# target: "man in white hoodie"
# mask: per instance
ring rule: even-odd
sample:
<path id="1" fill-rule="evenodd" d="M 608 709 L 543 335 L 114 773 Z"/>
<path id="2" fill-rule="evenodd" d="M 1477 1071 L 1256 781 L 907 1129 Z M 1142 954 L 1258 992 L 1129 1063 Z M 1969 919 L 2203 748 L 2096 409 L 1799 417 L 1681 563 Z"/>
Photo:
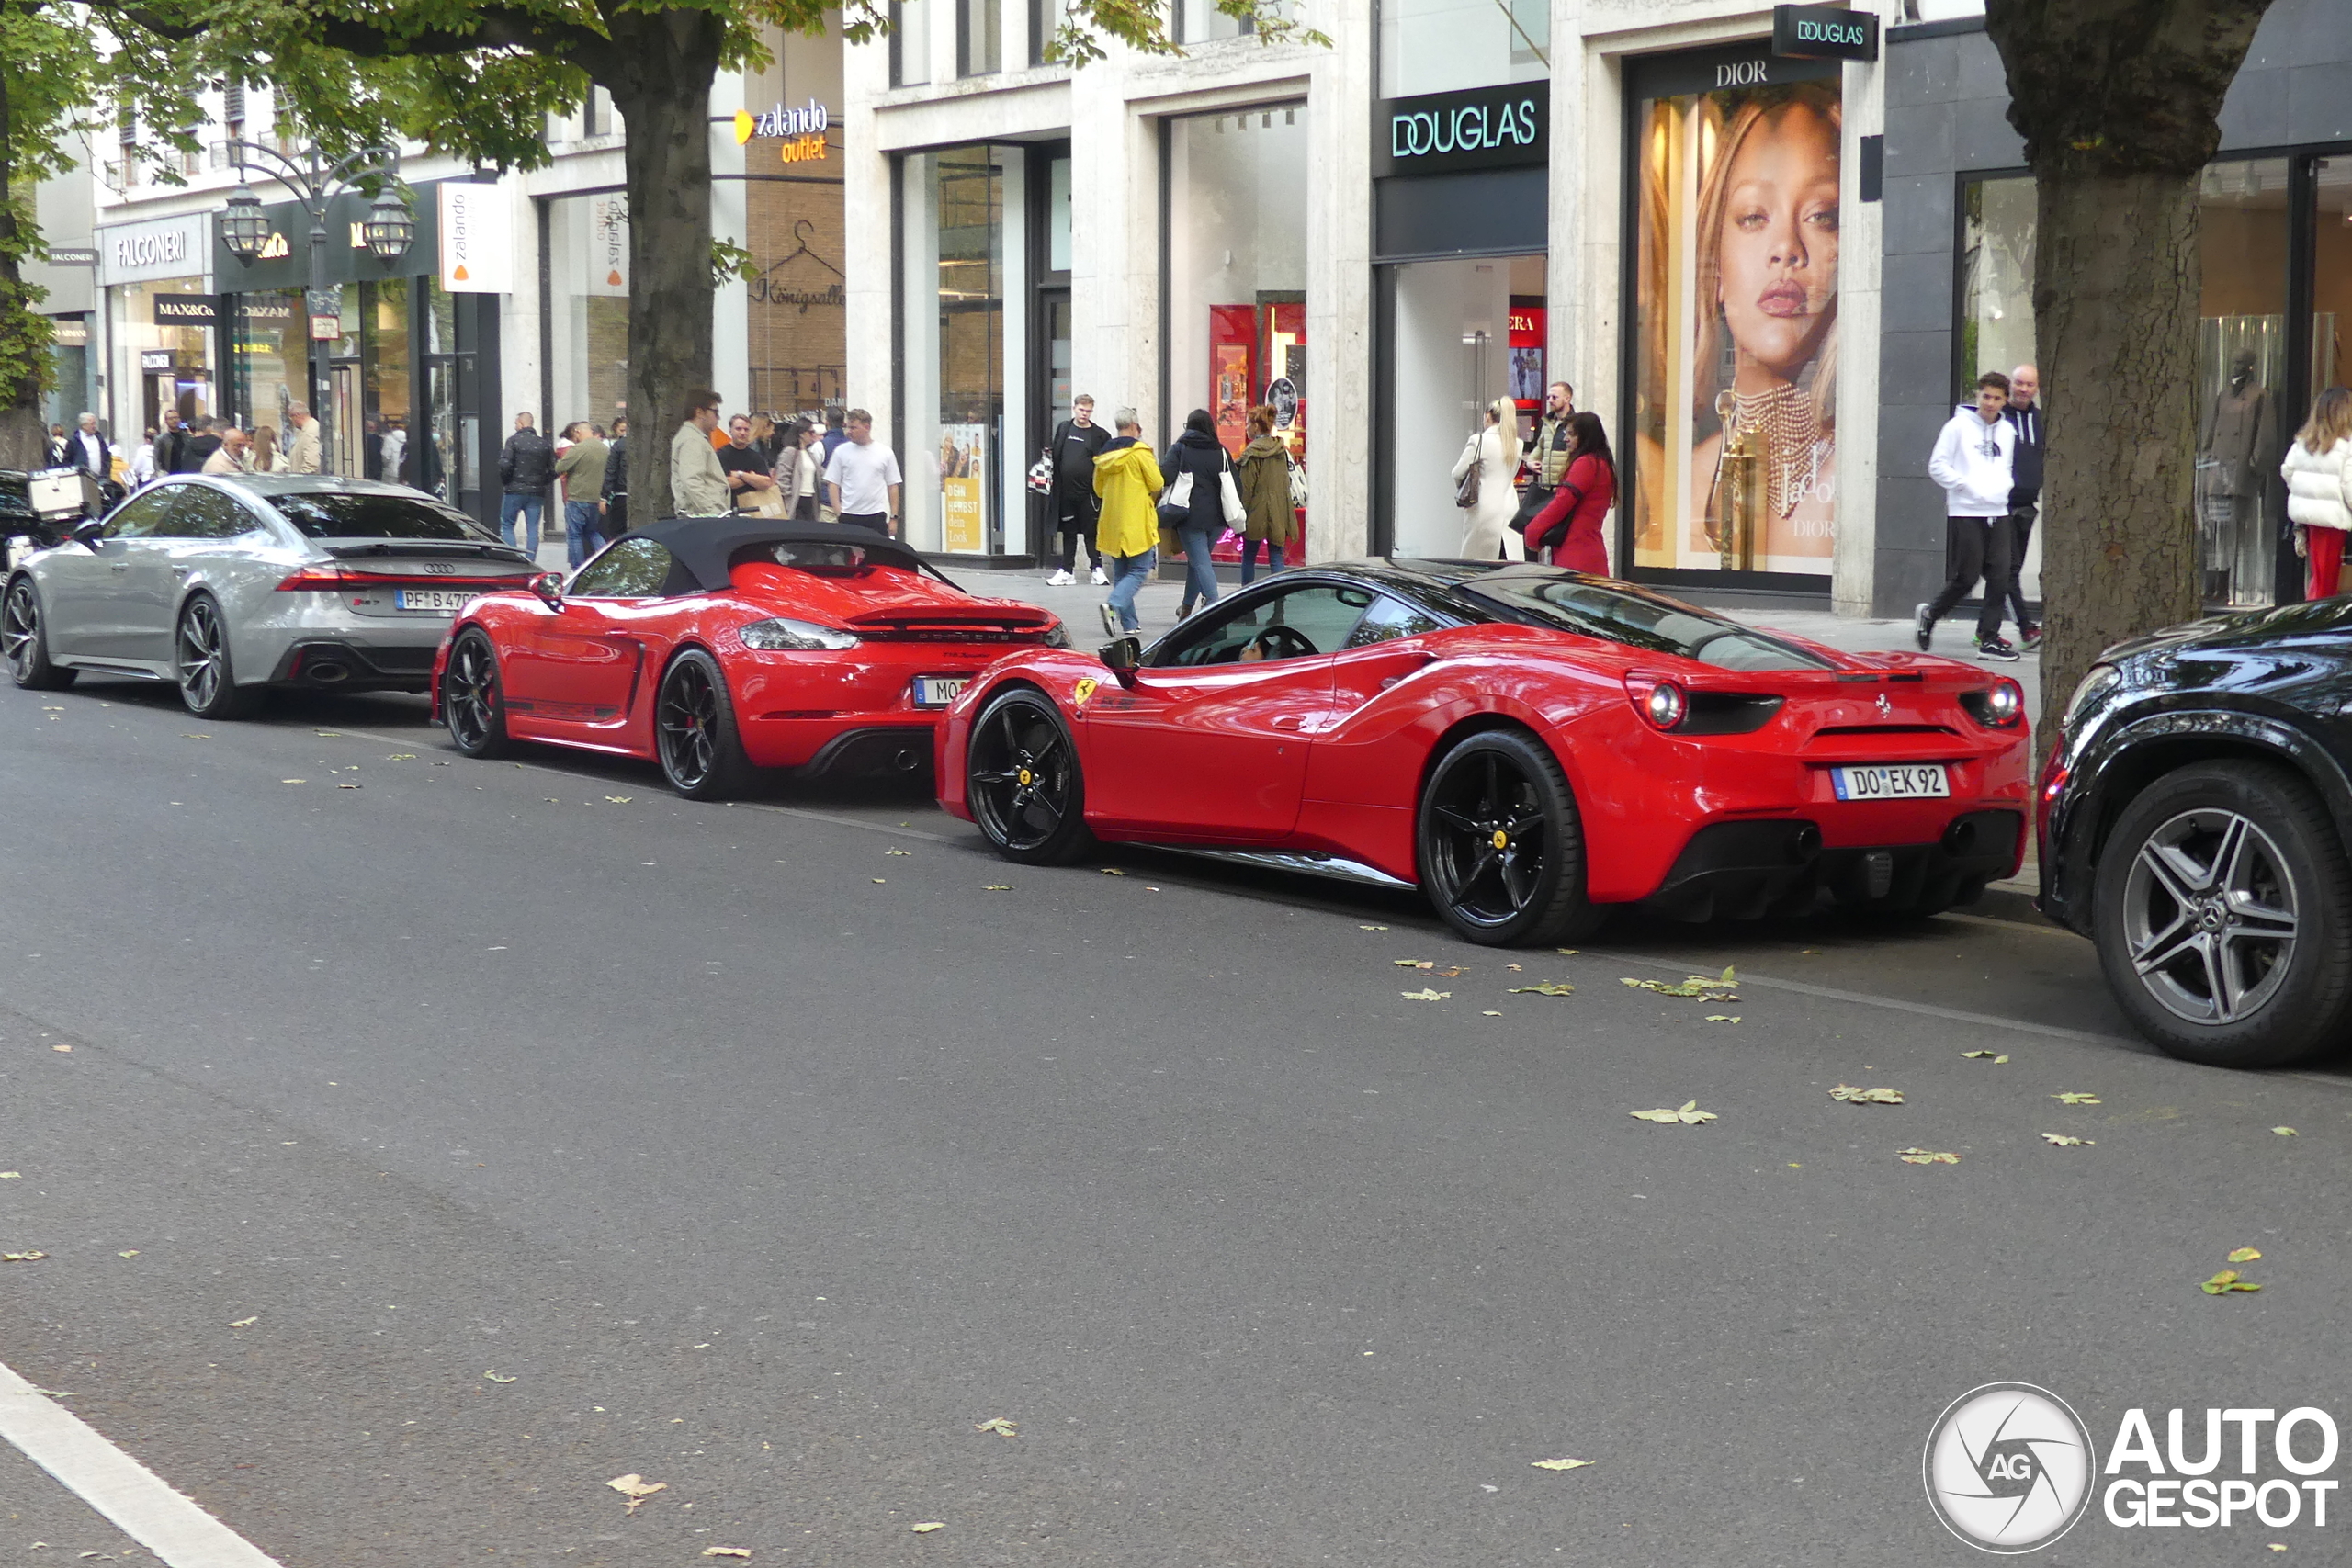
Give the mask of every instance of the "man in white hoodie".
<path id="1" fill-rule="evenodd" d="M 2009 388 L 2007 377 L 1990 370 L 1978 378 L 1974 407 L 1962 405 L 1940 433 L 1928 464 L 1929 474 L 1947 492 L 1948 554 L 1953 572 L 1935 601 L 1917 606 L 1916 640 L 1922 652 L 1930 648 L 1934 625 L 1982 581 L 1984 591 L 1976 633 L 1977 654 L 1987 660 L 2016 661 L 2020 654 L 1999 636 L 2010 562 L 2012 535 L 2008 526 L 2017 431 L 2003 416 Z"/>

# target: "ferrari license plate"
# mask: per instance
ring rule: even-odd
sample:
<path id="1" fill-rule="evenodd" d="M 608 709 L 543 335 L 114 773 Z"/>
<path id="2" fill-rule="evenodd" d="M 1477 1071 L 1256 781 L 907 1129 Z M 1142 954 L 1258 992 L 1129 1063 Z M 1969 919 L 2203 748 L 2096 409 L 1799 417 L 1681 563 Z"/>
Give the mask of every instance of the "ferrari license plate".
<path id="1" fill-rule="evenodd" d="M 399 610 L 454 614 L 473 597 L 472 592 L 458 590 L 428 590 L 401 589 L 394 592 L 395 605 Z"/>
<path id="2" fill-rule="evenodd" d="M 914 682 L 914 699 L 916 706 L 930 708 L 944 707 L 951 704 L 968 683 L 968 676 L 918 676 Z"/>
<path id="3" fill-rule="evenodd" d="M 1951 792 L 1947 768 L 1941 764 L 1893 764 L 1833 768 L 1831 773 L 1837 797 L 1841 800 L 1876 800 L 1950 797 Z"/>

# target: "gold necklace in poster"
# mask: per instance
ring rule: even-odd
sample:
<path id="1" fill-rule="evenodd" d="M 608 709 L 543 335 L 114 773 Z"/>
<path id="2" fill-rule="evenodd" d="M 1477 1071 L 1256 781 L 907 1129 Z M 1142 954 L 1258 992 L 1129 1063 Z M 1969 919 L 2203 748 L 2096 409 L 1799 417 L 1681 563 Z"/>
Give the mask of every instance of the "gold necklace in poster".
<path id="1" fill-rule="evenodd" d="M 1818 482 L 1821 442 L 1819 417 L 1810 396 L 1792 384 L 1781 383 L 1765 393 L 1747 394 L 1734 390 L 1733 428 L 1760 434 L 1766 443 L 1768 511 L 1783 520 L 1814 493 Z"/>

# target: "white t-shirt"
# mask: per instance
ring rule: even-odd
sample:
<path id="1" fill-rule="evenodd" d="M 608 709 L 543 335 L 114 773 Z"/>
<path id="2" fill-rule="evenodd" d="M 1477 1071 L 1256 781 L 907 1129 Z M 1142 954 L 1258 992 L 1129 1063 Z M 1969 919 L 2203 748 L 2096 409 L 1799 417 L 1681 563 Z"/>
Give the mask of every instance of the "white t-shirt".
<path id="1" fill-rule="evenodd" d="M 846 440 L 839 445 L 824 468 L 826 482 L 841 487 L 840 510 L 842 513 L 866 515 L 889 512 L 888 487 L 902 483 L 902 477 L 893 452 L 880 442 L 859 443 Z"/>

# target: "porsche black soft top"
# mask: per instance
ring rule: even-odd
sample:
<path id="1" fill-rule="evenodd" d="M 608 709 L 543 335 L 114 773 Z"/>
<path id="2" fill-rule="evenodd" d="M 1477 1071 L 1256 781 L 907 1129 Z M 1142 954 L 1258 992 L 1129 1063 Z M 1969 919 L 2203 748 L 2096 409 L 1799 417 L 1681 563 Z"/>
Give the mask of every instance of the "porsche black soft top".
<path id="1" fill-rule="evenodd" d="M 728 586 L 731 566 L 744 549 L 786 542 L 854 547 L 863 551 L 868 562 L 944 578 L 905 544 L 858 525 L 773 519 L 750 514 L 711 518 L 675 518 L 656 522 L 624 536 L 643 538 L 663 547 L 693 580 L 696 590 L 714 590 Z"/>

